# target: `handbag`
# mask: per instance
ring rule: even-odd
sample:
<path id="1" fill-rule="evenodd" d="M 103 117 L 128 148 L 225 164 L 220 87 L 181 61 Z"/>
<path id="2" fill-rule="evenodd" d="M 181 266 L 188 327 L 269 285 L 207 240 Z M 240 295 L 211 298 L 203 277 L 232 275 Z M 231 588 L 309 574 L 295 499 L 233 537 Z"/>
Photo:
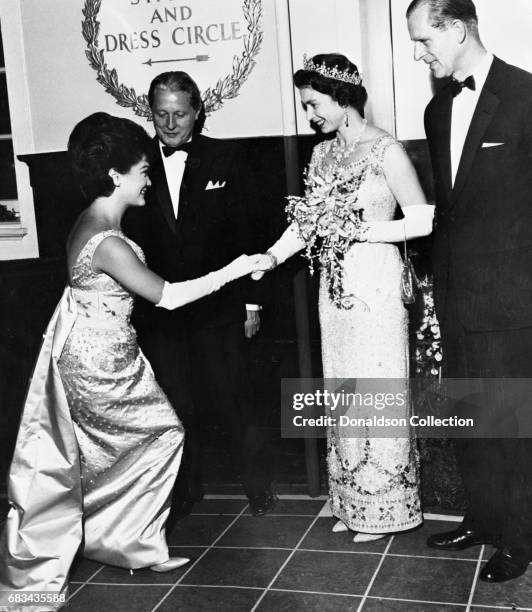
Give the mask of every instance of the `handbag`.
<path id="1" fill-rule="evenodd" d="M 408 255 L 406 241 L 406 230 L 403 220 L 404 236 L 404 256 L 401 277 L 401 295 L 402 301 L 406 304 L 411 304 L 415 302 L 416 298 L 416 292 L 419 286 L 419 281 L 416 275 L 414 267 L 411 260 Z"/>

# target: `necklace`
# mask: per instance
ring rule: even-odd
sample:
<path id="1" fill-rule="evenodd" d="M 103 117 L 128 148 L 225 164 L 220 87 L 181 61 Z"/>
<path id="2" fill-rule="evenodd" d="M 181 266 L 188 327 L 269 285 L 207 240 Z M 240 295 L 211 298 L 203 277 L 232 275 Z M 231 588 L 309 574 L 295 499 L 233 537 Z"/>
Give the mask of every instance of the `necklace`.
<path id="1" fill-rule="evenodd" d="M 331 154 L 336 163 L 339 164 L 344 161 L 348 159 L 354 152 L 358 146 L 367 124 L 367 120 L 363 118 L 363 125 L 360 131 L 349 146 L 345 144 L 341 144 L 340 140 L 338 136 L 334 139 L 331 149 Z"/>

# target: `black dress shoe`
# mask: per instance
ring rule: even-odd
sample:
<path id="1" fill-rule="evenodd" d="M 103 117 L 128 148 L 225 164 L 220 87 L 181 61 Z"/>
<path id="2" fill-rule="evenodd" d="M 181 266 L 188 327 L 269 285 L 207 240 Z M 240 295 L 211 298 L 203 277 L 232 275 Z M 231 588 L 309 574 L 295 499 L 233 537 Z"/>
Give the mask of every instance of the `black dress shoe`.
<path id="1" fill-rule="evenodd" d="M 258 516 L 266 514 L 274 509 L 277 503 L 278 499 L 271 491 L 266 491 L 256 496 L 249 497 L 249 503 L 250 509 L 253 515 Z"/>
<path id="2" fill-rule="evenodd" d="M 491 558 L 487 562 L 481 571 L 479 576 L 480 580 L 491 583 L 508 581 L 518 577 L 525 573 L 529 565 L 530 557 L 528 550 L 514 548 L 503 548 L 497 550 Z"/>
<path id="3" fill-rule="evenodd" d="M 461 527 L 455 530 L 432 535 L 427 540 L 427 545 L 433 549 L 442 550 L 461 550 L 466 549 L 472 546 L 484 544 L 493 544 L 493 537 L 487 534 L 465 529 Z"/>

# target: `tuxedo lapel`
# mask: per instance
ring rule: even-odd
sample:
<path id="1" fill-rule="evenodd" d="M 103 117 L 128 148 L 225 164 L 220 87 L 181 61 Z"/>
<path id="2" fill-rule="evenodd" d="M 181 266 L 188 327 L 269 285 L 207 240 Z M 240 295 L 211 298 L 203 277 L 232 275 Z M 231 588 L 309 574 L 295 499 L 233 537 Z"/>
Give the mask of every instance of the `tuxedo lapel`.
<path id="1" fill-rule="evenodd" d="M 151 170 L 151 175 L 153 184 L 152 188 L 155 192 L 155 200 L 163 216 L 173 233 L 176 233 L 176 221 L 172 203 L 166 178 L 164 167 L 161 156 L 158 140 L 156 140 L 156 149 Z"/>
<path id="2" fill-rule="evenodd" d="M 468 176 L 475 157 L 481 145 L 485 133 L 499 105 L 499 99 L 490 91 L 484 89 L 479 99 L 465 142 L 457 173 L 451 199 L 456 200 L 465 185 Z"/>
<path id="3" fill-rule="evenodd" d="M 452 193 L 452 201 L 456 200 L 464 187 L 470 172 L 474 159 L 480 148 L 484 135 L 494 116 L 501 101 L 496 94 L 498 87 L 498 72 L 499 64 L 503 63 L 494 58 L 493 63 L 478 101 L 465 141 Z"/>
<path id="4" fill-rule="evenodd" d="M 196 200 L 195 194 L 202 163 L 202 139 L 200 135 L 195 135 L 192 140 L 190 151 L 187 158 L 179 195 L 179 205 L 177 222 L 178 228 L 181 226 L 184 217 Z"/>
<path id="5" fill-rule="evenodd" d="M 450 86 L 441 91 L 436 101 L 431 120 L 433 137 L 432 135 L 435 162 L 434 166 L 439 173 L 439 181 L 444 190 L 444 197 L 445 201 L 449 202 L 452 186 L 452 177 L 450 147 L 451 124 L 452 102 L 453 98 Z"/>

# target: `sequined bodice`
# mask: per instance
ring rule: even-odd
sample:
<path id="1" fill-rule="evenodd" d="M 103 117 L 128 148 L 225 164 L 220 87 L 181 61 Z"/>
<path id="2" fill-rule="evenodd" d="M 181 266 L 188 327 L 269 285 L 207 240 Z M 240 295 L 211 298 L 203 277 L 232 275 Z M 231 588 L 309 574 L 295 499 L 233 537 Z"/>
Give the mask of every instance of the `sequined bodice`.
<path id="1" fill-rule="evenodd" d="M 315 147 L 309 169 L 309 173 L 313 173 L 325 181 L 334 169 L 333 176 L 346 177 L 357 197 L 351 199 L 353 210 L 363 210 L 362 217 L 364 221 L 387 221 L 394 220 L 397 202 L 387 182 L 383 166 L 385 153 L 389 146 L 399 143 L 387 133 L 377 138 L 367 153 L 357 160 L 340 165 L 336 164 L 331 168 L 329 155 L 332 145 L 332 141 L 323 141 Z M 392 243 L 378 242 L 361 242 L 354 240 L 344 255 L 342 261 L 342 292 L 346 299 L 342 301 L 342 307 L 347 308 L 356 307 L 371 308 L 395 295 L 399 295 L 401 267 L 401 256 L 396 246 Z M 323 299 L 328 300 L 326 291 L 331 287 L 326 266 L 322 266 L 321 272 Z"/>
<path id="2" fill-rule="evenodd" d="M 377 139 L 367 154 L 359 159 L 340 168 L 336 168 L 344 173 L 347 179 L 355 175 L 360 178 L 358 190 L 357 208 L 364 209 L 363 217 L 365 221 L 382 220 L 393 220 L 396 207 L 396 201 L 387 183 L 383 169 L 383 160 L 386 149 L 392 144 L 397 144 L 396 140 L 387 133 Z M 311 162 L 309 172 L 318 174 L 323 177 L 327 176 L 326 158 L 332 146 L 332 141 L 323 141 L 315 148 Z"/>
<path id="3" fill-rule="evenodd" d="M 77 325 L 93 326 L 97 327 L 102 326 L 120 327 L 129 325 L 130 316 L 133 306 L 133 296 L 121 285 L 106 273 L 96 272 L 92 269 L 92 262 L 95 250 L 104 239 L 109 236 L 116 236 L 128 243 L 142 261 L 145 261 L 144 255 L 140 247 L 129 239 L 120 230 L 106 230 L 95 235 L 87 241 L 80 252 L 77 260 L 72 269 L 72 291 L 76 301 L 78 312 L 78 318 Z"/>

